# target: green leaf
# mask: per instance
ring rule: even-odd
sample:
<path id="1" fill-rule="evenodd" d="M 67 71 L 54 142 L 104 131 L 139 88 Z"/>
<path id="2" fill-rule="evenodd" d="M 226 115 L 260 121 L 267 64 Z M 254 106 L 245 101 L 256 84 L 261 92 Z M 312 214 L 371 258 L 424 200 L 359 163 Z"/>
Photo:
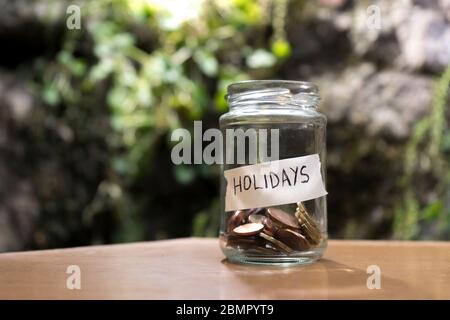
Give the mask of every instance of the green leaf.
<path id="1" fill-rule="evenodd" d="M 61 100 L 60 95 L 57 89 L 54 85 L 50 84 L 49 85 L 45 85 L 43 89 L 42 90 L 42 97 L 45 103 L 50 104 L 48 105 L 54 106 L 60 103 Z"/>
<path id="2" fill-rule="evenodd" d="M 112 39 L 115 49 L 117 49 L 121 50 L 126 49 L 134 45 L 135 41 L 134 36 L 130 34 L 126 33 L 122 33 L 114 36 Z"/>
<path id="3" fill-rule="evenodd" d="M 282 59 L 287 57 L 290 56 L 291 52 L 291 48 L 289 43 L 287 41 L 283 40 L 277 40 L 273 42 L 271 48 L 273 54 L 278 58 Z"/>
<path id="4" fill-rule="evenodd" d="M 123 175 L 131 174 L 132 173 L 134 168 L 132 163 L 128 162 L 126 158 L 122 157 L 117 157 L 112 160 L 112 166 L 115 172 L 116 172 Z"/>
<path id="5" fill-rule="evenodd" d="M 437 219 L 443 211 L 444 209 L 443 203 L 439 201 L 429 204 L 423 211 L 423 216 L 425 220 L 429 221 Z"/>
<path id="6" fill-rule="evenodd" d="M 90 71 L 89 77 L 92 82 L 96 83 L 104 79 L 110 75 L 114 68 L 114 64 L 112 59 L 108 59 L 104 58 L 106 59 L 101 59 L 99 63 L 92 67 Z"/>
<path id="7" fill-rule="evenodd" d="M 449 131 L 445 133 L 442 140 L 442 148 L 443 152 L 447 152 L 450 151 L 450 131 Z"/>
<path id="8" fill-rule="evenodd" d="M 194 218 L 192 224 L 192 236 L 197 237 L 201 237 L 205 235 L 208 224 L 209 219 L 208 212 L 206 212 L 202 211 L 202 212 L 197 213 Z"/>
<path id="9" fill-rule="evenodd" d="M 182 165 L 178 165 L 174 167 L 174 174 L 176 179 L 180 184 L 184 184 L 184 185 L 188 184 L 194 180 L 195 176 L 195 172 L 192 166 Z"/>
<path id="10" fill-rule="evenodd" d="M 216 75 L 217 74 L 219 65 L 216 59 L 212 53 L 205 50 L 197 50 L 194 54 L 194 60 L 197 64 L 202 72 L 208 76 L 212 77 Z"/>
<path id="11" fill-rule="evenodd" d="M 65 67 L 74 75 L 78 77 L 79 77 L 83 76 L 86 70 L 86 65 L 83 59 L 77 58 L 76 58 L 69 52 L 65 51 L 61 51 L 57 56 L 57 60 Z"/>
<path id="12" fill-rule="evenodd" d="M 143 106 L 148 107 L 150 106 L 153 101 L 153 98 L 151 88 L 147 81 L 141 79 L 137 82 L 136 91 L 136 98 L 138 103 Z"/>
<path id="13" fill-rule="evenodd" d="M 225 96 L 227 92 L 227 87 L 232 83 L 249 79 L 248 75 L 232 67 L 225 66 L 221 72 L 221 76 L 218 84 L 216 93 L 214 99 L 215 106 L 218 111 L 222 113 L 228 111 L 228 105 Z"/>
<path id="14" fill-rule="evenodd" d="M 226 112 L 228 110 L 228 106 L 227 102 L 225 98 L 226 93 L 226 89 L 222 88 L 218 90 L 214 98 L 215 105 L 217 110 L 222 113 Z"/>
<path id="15" fill-rule="evenodd" d="M 190 111 L 192 119 L 200 119 L 203 114 L 207 108 L 209 103 L 208 94 L 206 90 L 202 84 L 198 83 L 199 84 L 195 84 L 193 90 L 192 94 L 193 100 L 193 107 L 191 111 Z"/>
<path id="16" fill-rule="evenodd" d="M 119 110 L 123 110 L 125 103 L 128 98 L 129 94 L 128 90 L 124 87 L 120 86 L 115 86 L 108 92 L 107 99 L 108 104 L 117 111 Z"/>
<path id="17" fill-rule="evenodd" d="M 261 49 L 257 49 L 251 54 L 247 57 L 246 62 L 247 66 L 254 69 L 261 68 L 265 68 L 272 67 L 276 62 L 277 61 L 275 56 L 271 53 L 265 50 Z"/>

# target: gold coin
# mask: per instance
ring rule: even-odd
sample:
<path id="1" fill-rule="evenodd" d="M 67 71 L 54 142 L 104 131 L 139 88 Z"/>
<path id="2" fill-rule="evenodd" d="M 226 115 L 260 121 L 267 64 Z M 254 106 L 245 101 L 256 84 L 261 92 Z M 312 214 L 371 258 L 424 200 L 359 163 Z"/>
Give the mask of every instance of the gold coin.
<path id="1" fill-rule="evenodd" d="M 261 237 L 275 245 L 276 247 L 287 253 L 291 253 L 293 250 L 288 246 L 282 242 L 262 232 L 258 234 L 261 236 Z"/>

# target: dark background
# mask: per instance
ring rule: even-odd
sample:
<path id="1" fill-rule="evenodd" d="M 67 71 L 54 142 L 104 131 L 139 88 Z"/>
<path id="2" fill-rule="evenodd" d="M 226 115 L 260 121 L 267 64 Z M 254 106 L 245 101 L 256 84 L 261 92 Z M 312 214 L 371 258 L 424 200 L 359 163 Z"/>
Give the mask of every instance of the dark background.
<path id="1" fill-rule="evenodd" d="M 223 98 L 227 84 L 244 79 L 281 79 L 313 81 L 319 85 L 323 99 L 320 108 L 328 117 L 328 148 L 327 177 L 329 230 L 332 238 L 411 239 L 450 239 L 450 129 L 449 125 L 450 41 L 450 1 L 373 1 L 325 0 L 320 1 L 280 0 L 185 1 L 139 0 L 52 1 L 0 0 L 0 251 L 35 249 L 192 236 L 217 236 L 219 216 L 218 193 L 219 167 L 206 165 L 174 166 L 170 158 L 170 132 L 181 126 L 192 130 L 193 120 L 203 120 L 203 128 L 217 127 L 219 116 L 228 109 Z M 80 10 L 80 29 L 69 29 L 66 23 L 75 21 L 68 5 L 77 5 Z M 370 20 L 380 9 L 381 28 L 370 28 Z"/>

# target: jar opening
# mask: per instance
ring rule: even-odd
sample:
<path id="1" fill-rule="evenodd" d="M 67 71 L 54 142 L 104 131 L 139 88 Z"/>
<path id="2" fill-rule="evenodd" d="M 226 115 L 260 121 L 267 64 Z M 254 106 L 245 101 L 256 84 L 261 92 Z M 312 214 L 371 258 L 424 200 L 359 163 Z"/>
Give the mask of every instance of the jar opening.
<path id="1" fill-rule="evenodd" d="M 234 83 L 228 86 L 226 98 L 231 108 L 238 106 L 255 105 L 261 104 L 265 105 L 270 104 L 275 104 L 281 106 L 286 106 L 290 107 L 294 106 L 306 108 L 317 108 L 319 100 L 319 94 L 318 87 L 314 84 L 309 82 L 299 81 L 273 80 L 250 80 Z"/>

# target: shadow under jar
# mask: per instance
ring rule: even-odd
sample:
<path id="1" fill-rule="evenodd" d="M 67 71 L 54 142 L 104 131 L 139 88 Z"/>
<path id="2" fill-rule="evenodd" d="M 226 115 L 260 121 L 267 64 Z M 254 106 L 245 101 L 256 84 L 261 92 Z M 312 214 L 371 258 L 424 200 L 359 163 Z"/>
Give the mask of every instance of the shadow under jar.
<path id="1" fill-rule="evenodd" d="M 237 263 L 289 265 L 312 263 L 322 256 L 327 245 L 327 214 L 325 182 L 326 128 L 326 117 L 317 110 L 319 99 L 318 89 L 313 83 L 294 81 L 270 80 L 237 82 L 229 86 L 227 97 L 230 110 L 220 118 L 220 128 L 225 139 L 221 180 L 221 204 L 222 208 L 220 234 L 220 247 L 229 261 Z"/>

